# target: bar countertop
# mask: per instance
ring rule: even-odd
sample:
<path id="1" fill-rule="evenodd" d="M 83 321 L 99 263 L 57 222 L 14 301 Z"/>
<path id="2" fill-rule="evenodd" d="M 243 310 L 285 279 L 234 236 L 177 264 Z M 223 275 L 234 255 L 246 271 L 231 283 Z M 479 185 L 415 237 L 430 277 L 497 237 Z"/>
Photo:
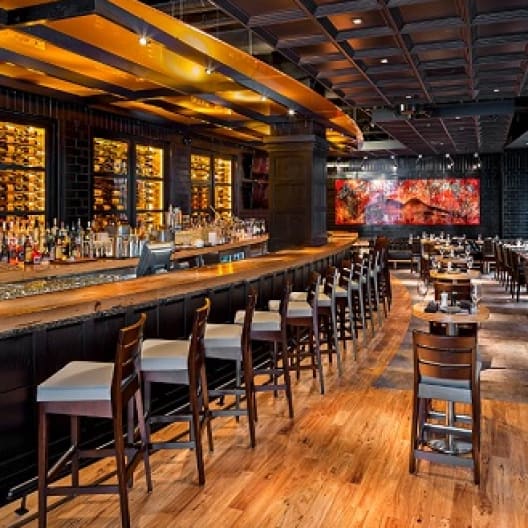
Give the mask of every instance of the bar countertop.
<path id="1" fill-rule="evenodd" d="M 179 296 L 238 281 L 253 280 L 263 275 L 320 259 L 343 250 L 352 245 L 357 238 L 355 234 L 330 238 L 328 243 L 322 246 L 285 250 L 257 257 L 230 263 L 218 264 L 118 282 L 6 300 L 0 301 L 0 333 L 26 330 L 30 327 L 49 324 L 60 321 L 91 315 L 95 312 L 105 312 L 151 301 Z"/>

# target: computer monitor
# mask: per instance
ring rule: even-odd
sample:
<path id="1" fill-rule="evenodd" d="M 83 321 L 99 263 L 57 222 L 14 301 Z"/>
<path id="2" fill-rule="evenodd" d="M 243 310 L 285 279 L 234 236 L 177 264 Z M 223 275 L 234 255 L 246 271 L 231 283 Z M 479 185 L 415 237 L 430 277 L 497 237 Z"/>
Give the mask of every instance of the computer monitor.
<path id="1" fill-rule="evenodd" d="M 141 277 L 157 273 L 161 271 L 169 271 L 171 266 L 171 256 L 174 249 L 174 245 L 172 242 L 168 243 L 163 243 L 149 242 L 144 244 L 136 270 L 136 277 Z"/>

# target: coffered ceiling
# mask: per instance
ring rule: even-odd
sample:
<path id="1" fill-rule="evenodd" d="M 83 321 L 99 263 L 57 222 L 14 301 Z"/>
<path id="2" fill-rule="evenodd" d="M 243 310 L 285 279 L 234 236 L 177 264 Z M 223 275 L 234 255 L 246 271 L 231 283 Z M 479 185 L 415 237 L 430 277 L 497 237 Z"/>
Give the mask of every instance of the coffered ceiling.
<path id="1" fill-rule="evenodd" d="M 142 1 L 209 33 L 269 63 L 309 86 L 337 104 L 358 122 L 365 139 L 362 150 L 350 152 L 354 156 L 373 156 L 489 152 L 499 152 L 515 139 L 514 147 L 525 146 L 523 134 L 528 128 L 527 82 L 528 4 L 526 0 L 177 0 L 170 1 L 144 0 Z"/>
<path id="2" fill-rule="evenodd" d="M 0 0 L 0 85 L 82 101 L 90 106 L 163 122 L 207 135 L 257 145 L 290 121 L 315 123 L 325 129 L 334 155 L 362 156 L 419 155 L 498 152 L 507 147 L 526 148 L 528 124 L 528 0 L 519 0 L 27 0 Z"/>

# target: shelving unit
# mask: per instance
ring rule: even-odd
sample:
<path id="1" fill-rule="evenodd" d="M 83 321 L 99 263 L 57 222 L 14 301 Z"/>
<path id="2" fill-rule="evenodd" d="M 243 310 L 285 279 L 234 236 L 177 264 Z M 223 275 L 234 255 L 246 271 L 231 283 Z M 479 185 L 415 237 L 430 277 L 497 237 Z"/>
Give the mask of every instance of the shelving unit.
<path id="1" fill-rule="evenodd" d="M 163 149 L 155 147 L 143 145 L 136 145 L 135 157 L 136 167 L 136 222 L 148 225 L 158 226 L 163 224 L 163 185 L 164 181 L 163 166 Z"/>
<path id="2" fill-rule="evenodd" d="M 191 154 L 191 213 L 210 213 L 209 208 L 211 204 L 211 157 L 206 155 Z"/>
<path id="3" fill-rule="evenodd" d="M 46 208 L 46 132 L 45 128 L 10 122 L 0 122 L 0 218 L 7 222 L 22 218 L 29 220 L 37 220 L 43 224 L 45 220 Z"/>
<path id="4" fill-rule="evenodd" d="M 93 143 L 93 214 L 99 217 L 104 217 L 106 221 L 129 222 L 128 200 L 129 196 L 128 180 L 129 176 L 129 142 L 102 138 L 94 138 Z"/>
<path id="5" fill-rule="evenodd" d="M 245 176 L 242 182 L 242 194 L 243 208 L 249 212 L 257 210 L 264 211 L 269 208 L 269 200 L 268 196 L 269 190 L 269 158 L 263 154 L 254 154 L 247 164 L 245 171 Z"/>
<path id="6" fill-rule="evenodd" d="M 232 212 L 232 162 L 230 158 L 214 158 L 214 207 L 218 214 L 231 216 Z"/>

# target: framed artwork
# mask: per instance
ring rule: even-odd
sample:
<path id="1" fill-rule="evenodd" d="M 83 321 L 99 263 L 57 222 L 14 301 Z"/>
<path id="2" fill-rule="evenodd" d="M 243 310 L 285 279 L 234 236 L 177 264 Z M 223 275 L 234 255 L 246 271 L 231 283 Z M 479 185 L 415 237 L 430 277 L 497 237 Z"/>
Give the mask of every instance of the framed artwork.
<path id="1" fill-rule="evenodd" d="M 367 224 L 372 225 L 395 225 L 399 224 L 422 225 L 446 225 L 450 224 L 469 225 L 480 225 L 480 180 L 476 178 L 441 178 L 436 179 L 410 179 L 404 180 L 370 179 L 335 179 L 335 220 L 337 225 Z"/>

